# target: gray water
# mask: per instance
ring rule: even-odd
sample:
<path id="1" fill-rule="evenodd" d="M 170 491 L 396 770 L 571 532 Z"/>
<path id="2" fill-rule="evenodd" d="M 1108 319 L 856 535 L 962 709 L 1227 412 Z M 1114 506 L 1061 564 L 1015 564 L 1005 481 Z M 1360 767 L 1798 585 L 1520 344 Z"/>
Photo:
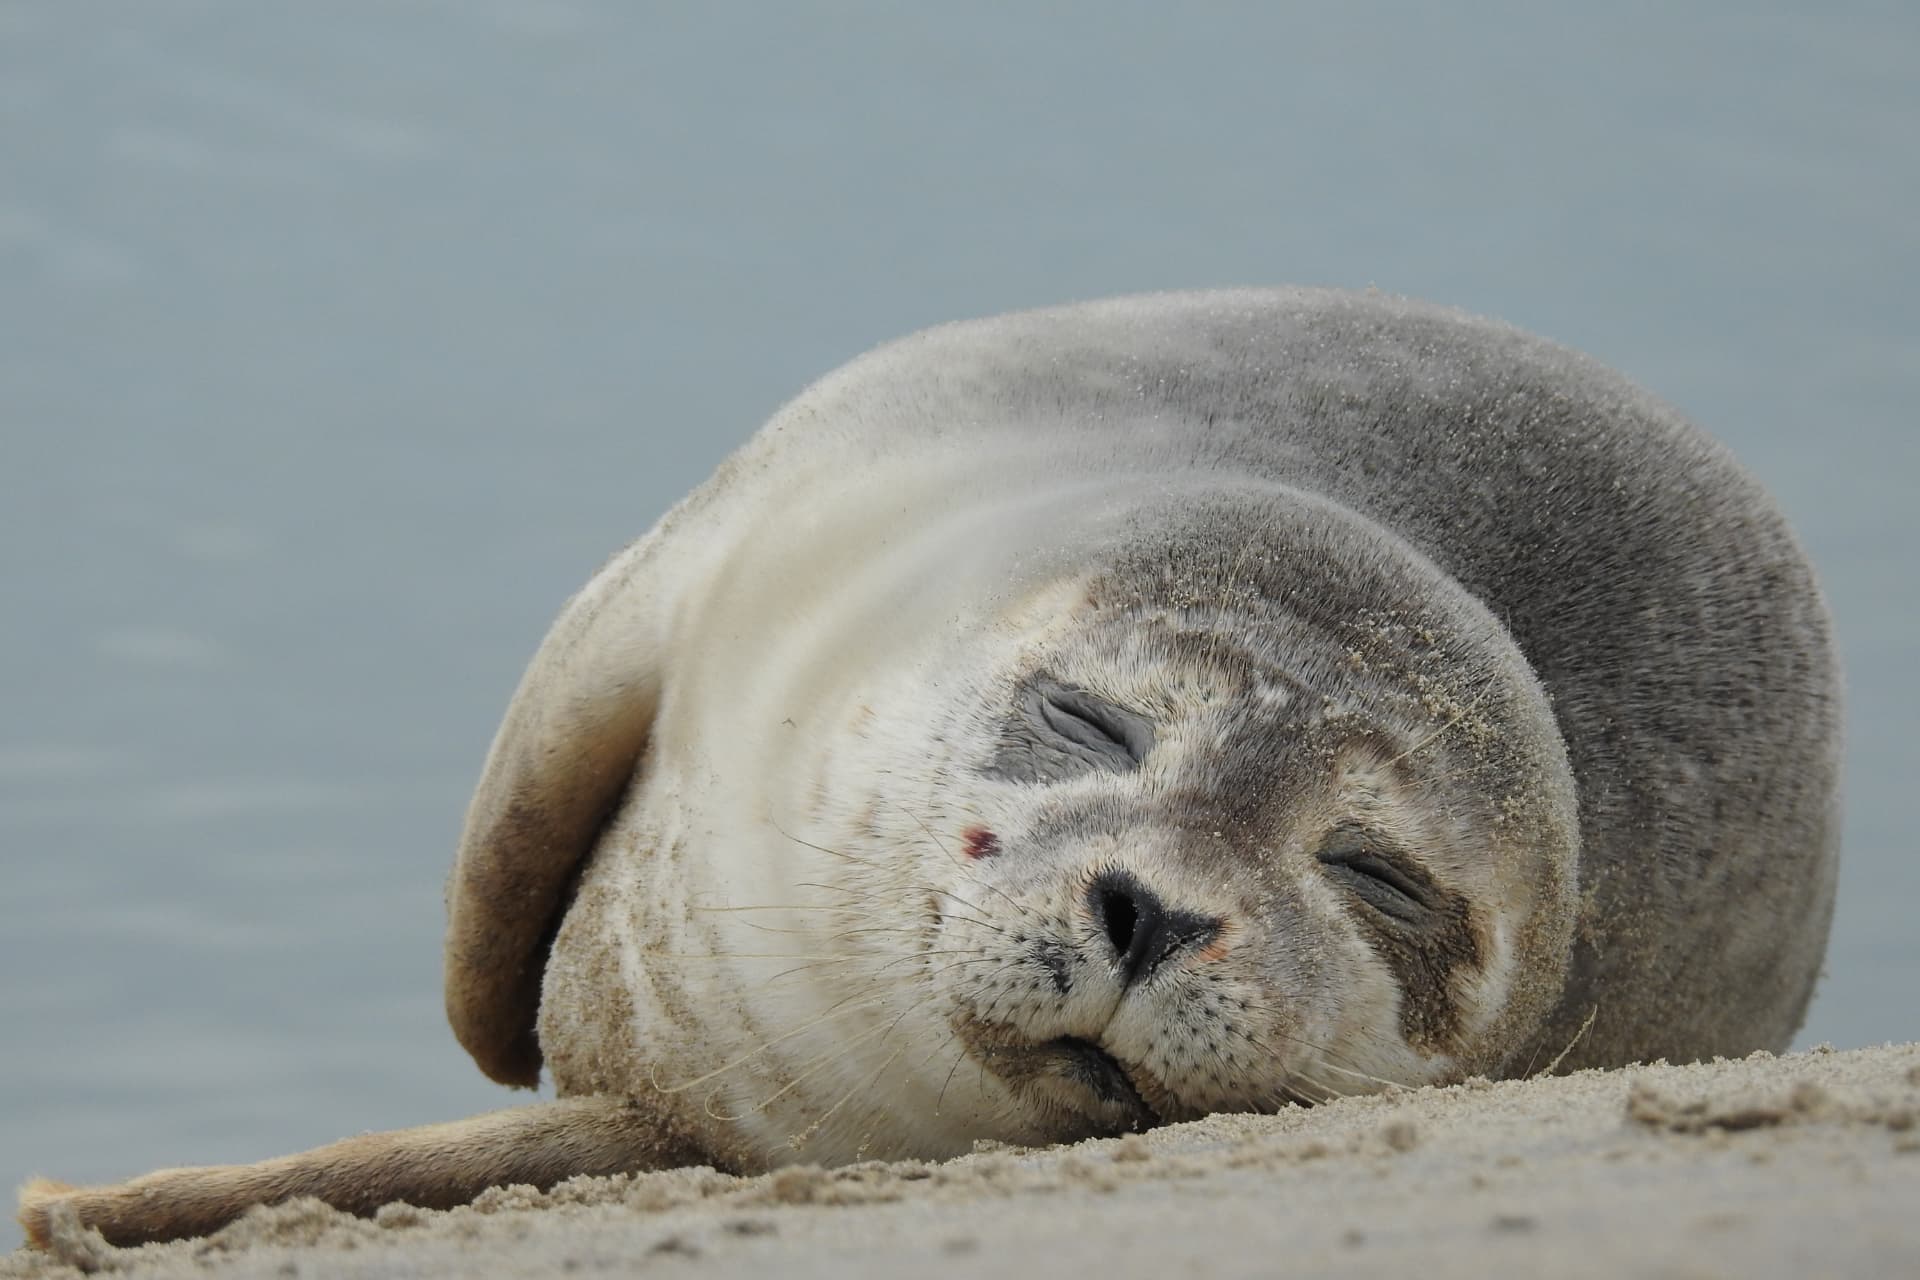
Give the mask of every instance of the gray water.
<path id="1" fill-rule="evenodd" d="M 162 1164 L 254 1159 L 366 1129 L 450 1118 L 515 1100 L 481 1079 L 444 1029 L 438 986 L 439 887 L 466 796 L 507 693 L 559 602 L 805 382 L 873 343 L 940 320 L 1124 291 L 1236 283 L 1372 284 L 1501 316 L 1615 363 L 1724 438 L 1781 498 L 1826 577 L 1850 671 L 1847 857 L 1828 973 L 1802 1039 L 1846 1046 L 1920 1038 L 1920 866 L 1903 812 L 1919 775 L 1914 407 L 1920 403 L 1920 7 L 1895 3 L 1328 6 L 990 5 L 687 6 L 671 17 L 619 0 L 120 3 L 0 2 L 0 1102 L 0 1184 L 35 1171 L 98 1180 Z"/>

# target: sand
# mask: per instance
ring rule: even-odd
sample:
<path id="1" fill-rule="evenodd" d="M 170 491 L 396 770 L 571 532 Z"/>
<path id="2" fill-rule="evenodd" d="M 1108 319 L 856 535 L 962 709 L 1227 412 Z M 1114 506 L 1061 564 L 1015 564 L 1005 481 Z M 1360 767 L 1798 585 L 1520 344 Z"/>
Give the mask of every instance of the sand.
<path id="1" fill-rule="evenodd" d="M 309 1200 L 261 1209 L 207 1239 L 118 1251 L 69 1223 L 49 1255 L 19 1251 L 0 1261 L 0 1277 L 50 1277 L 97 1271 L 128 1277 L 670 1275 L 788 1277 L 868 1275 L 1206 1277 L 1291 1275 L 1477 1277 L 1497 1275 L 1731 1277 L 1920 1275 L 1920 1044 L 1679 1066 L 1656 1065 L 1521 1082 L 1483 1082 L 1355 1099 L 1269 1116 L 1223 1116 L 1128 1137 L 1044 1150 L 989 1149 L 943 1164 L 872 1164 L 739 1179 L 700 1169 L 572 1181 L 543 1194 L 528 1188 L 495 1189 L 470 1206 L 441 1213 L 390 1205 L 374 1221 L 352 1219 Z"/>

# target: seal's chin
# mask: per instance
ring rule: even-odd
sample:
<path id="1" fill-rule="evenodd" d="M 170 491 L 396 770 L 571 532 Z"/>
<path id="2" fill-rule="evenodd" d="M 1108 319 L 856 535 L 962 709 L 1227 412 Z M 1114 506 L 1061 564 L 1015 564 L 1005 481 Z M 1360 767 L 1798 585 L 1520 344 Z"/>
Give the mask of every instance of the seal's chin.
<path id="1" fill-rule="evenodd" d="M 1059 1072 L 1067 1081 L 1088 1091 L 1103 1108 L 1118 1109 L 1126 1113 L 1131 1122 L 1125 1126 L 1130 1130 L 1144 1129 L 1160 1123 L 1160 1117 L 1139 1091 L 1127 1069 L 1119 1060 L 1095 1043 L 1078 1037 L 1067 1036 L 1047 1043 L 1040 1048 L 1055 1053 L 1060 1058 Z"/>
<path id="2" fill-rule="evenodd" d="M 1160 1113 L 1148 1102 L 1126 1066 L 1098 1044 L 1076 1036 L 1064 1036 L 1032 1044 L 996 1046 L 985 1059 L 990 1070 L 1051 1121 L 1058 1131 L 1051 1140 L 1063 1141 L 1141 1131 L 1164 1122 Z"/>

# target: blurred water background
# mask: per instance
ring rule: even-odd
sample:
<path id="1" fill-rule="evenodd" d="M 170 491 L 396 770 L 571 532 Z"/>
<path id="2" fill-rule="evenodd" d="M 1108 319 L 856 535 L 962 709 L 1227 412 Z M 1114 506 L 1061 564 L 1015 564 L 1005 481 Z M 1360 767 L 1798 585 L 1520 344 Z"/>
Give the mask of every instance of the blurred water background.
<path id="1" fill-rule="evenodd" d="M 1825 574 L 1850 670 L 1848 849 L 1829 969 L 1802 1043 L 1920 1039 L 1920 862 L 1902 809 L 1920 772 L 1915 405 L 1920 403 L 1920 10 L 1909 1 L 1579 5 L 629 4 L 616 0 L 331 0 L 327 4 L 6 0 L 0 20 L 0 1177 L 120 1178 L 159 1164 L 258 1159 L 358 1131 L 454 1117 L 515 1100 L 479 1077 L 445 1030 L 438 989 L 440 885 L 466 797 L 506 695 L 560 601 L 805 382 L 874 343 L 941 320 L 1126 291 L 1240 283 L 1371 284 L 1500 316 L 1616 364 L 1718 433 L 1778 494 Z"/>

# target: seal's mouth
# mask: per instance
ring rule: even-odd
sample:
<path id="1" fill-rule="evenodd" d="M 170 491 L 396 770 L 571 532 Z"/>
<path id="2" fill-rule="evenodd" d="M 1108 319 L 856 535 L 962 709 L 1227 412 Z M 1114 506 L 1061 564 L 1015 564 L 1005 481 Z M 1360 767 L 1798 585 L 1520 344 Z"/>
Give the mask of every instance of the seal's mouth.
<path id="1" fill-rule="evenodd" d="M 970 1056 L 1012 1091 L 1035 1107 L 1051 1133 L 1044 1141 L 1061 1141 L 1139 1131 L 1165 1123 L 1181 1106 L 1151 1075 L 1129 1067 L 1095 1041 L 1074 1034 L 1034 1040 L 1012 1027 L 969 1016 L 957 1016 L 953 1028 Z"/>
<path id="2" fill-rule="evenodd" d="M 1147 1102 L 1120 1061 L 1094 1042 L 1073 1036 L 1064 1036 L 1036 1047 L 1057 1056 L 1060 1074 L 1068 1080 L 1089 1090 L 1103 1103 L 1120 1108 L 1130 1116 L 1135 1130 L 1148 1128 L 1160 1123 L 1160 1117 Z"/>

